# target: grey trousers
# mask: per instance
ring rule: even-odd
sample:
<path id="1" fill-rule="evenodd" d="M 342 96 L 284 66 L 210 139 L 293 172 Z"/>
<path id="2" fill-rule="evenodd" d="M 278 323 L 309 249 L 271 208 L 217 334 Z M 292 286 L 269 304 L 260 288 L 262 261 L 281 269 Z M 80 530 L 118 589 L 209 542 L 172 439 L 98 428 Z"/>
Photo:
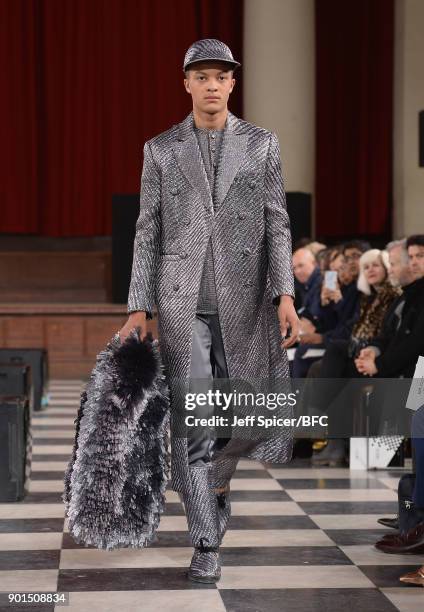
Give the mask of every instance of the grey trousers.
<path id="1" fill-rule="evenodd" d="M 214 382 L 218 379 L 228 379 L 228 373 L 218 314 L 202 314 L 198 313 L 194 320 L 192 332 L 192 350 L 190 372 L 190 393 L 205 393 L 214 387 Z M 221 447 L 227 440 L 217 438 L 213 429 L 203 428 L 191 428 L 191 436 L 188 440 L 188 457 L 190 466 L 201 466 L 210 462 L 216 449 Z M 196 415 L 207 418 L 213 415 L 214 407 L 208 406 L 197 407 Z"/>

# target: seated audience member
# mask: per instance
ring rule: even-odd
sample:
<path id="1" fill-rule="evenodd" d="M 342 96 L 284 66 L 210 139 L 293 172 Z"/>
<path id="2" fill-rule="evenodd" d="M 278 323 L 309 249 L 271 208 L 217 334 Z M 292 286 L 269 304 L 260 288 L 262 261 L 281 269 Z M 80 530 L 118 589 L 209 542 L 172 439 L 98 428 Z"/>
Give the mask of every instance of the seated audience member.
<path id="1" fill-rule="evenodd" d="M 360 294 L 357 288 L 357 281 L 359 273 L 359 261 L 362 254 L 371 248 L 368 242 L 358 240 L 347 243 L 343 246 L 341 257 L 338 253 L 330 263 L 330 269 L 337 270 L 339 281 L 335 290 L 322 287 L 321 302 L 320 325 L 316 331 L 323 333 L 326 348 L 333 338 L 349 338 L 354 319 L 358 311 Z"/>
<path id="2" fill-rule="evenodd" d="M 416 517 L 424 514 L 424 405 L 416 411 L 413 417 L 411 430 L 412 438 L 412 442 L 414 446 L 416 461 L 416 476 L 413 497 L 413 502 L 416 508 L 422 511 L 416 513 Z M 422 520 L 402 538 L 401 545 L 414 546 L 414 552 L 424 553 L 424 523 Z M 402 582 L 424 586 L 424 565 L 415 571 L 403 575 L 400 579 Z"/>
<path id="3" fill-rule="evenodd" d="M 322 278 L 315 256 L 309 248 L 303 247 L 296 250 L 293 254 L 293 269 L 295 280 L 295 287 L 296 295 L 295 304 L 299 317 L 315 318 L 320 310 L 320 290 Z"/>
<path id="4" fill-rule="evenodd" d="M 347 339 L 350 335 L 355 315 L 357 311 L 359 302 L 359 293 L 356 283 L 359 272 L 359 260 L 363 252 L 369 248 L 369 244 L 362 241 L 353 241 L 343 246 L 343 259 L 338 272 L 338 286 L 327 294 L 325 304 L 320 303 L 316 318 L 312 321 L 301 316 L 301 326 L 300 345 L 296 350 L 292 368 L 293 377 L 298 378 L 305 377 L 311 365 L 317 361 L 317 357 L 307 358 L 303 357 L 310 348 L 326 348 L 333 339 Z"/>
<path id="5" fill-rule="evenodd" d="M 392 284 L 389 273 L 390 269 L 389 256 L 387 252 L 376 249 L 371 249 L 363 254 L 359 260 L 360 272 L 357 282 L 357 288 L 361 293 L 358 317 L 353 326 L 350 338 L 334 340 L 330 343 L 322 360 L 320 374 L 324 378 L 340 378 L 349 377 L 357 372 L 353 358 L 358 356 L 360 349 L 368 345 L 372 339 L 381 333 L 385 315 L 391 305 L 401 294 L 401 290 Z"/>
<path id="6" fill-rule="evenodd" d="M 375 545 L 377 549 L 383 552 L 391 554 L 424 554 L 424 548 L 424 431 L 424 404 L 414 414 L 412 418 L 411 429 L 412 444 L 414 448 L 416 461 L 416 470 L 415 481 L 412 498 L 412 504 L 414 509 L 409 518 L 409 526 L 407 530 L 392 534 L 388 534 L 378 541 Z M 403 582 L 424 585 L 424 566 L 416 571 L 405 575 L 399 579 Z"/>
<path id="7" fill-rule="evenodd" d="M 319 268 L 322 275 L 324 275 L 325 271 L 329 269 L 329 260 L 331 252 L 331 249 L 327 248 L 320 250 L 316 255 L 317 264 Z"/>
<path id="8" fill-rule="evenodd" d="M 293 252 L 294 252 L 299 249 L 305 247 L 312 242 L 312 239 L 309 237 L 303 237 L 299 239 L 293 244 Z"/>
<path id="9" fill-rule="evenodd" d="M 331 302 L 335 304 L 342 299 L 342 294 L 339 287 L 351 283 L 351 274 L 345 262 L 343 251 L 343 244 L 338 247 L 334 247 L 329 253 L 328 264 L 328 270 L 330 271 L 337 272 L 337 285 L 335 289 L 328 288 L 325 283 L 322 284 L 321 291 L 321 306 L 328 306 Z"/>
<path id="10" fill-rule="evenodd" d="M 330 271 L 334 271 L 338 272 L 345 263 L 343 252 L 344 248 L 343 245 L 337 245 L 328 249 L 329 251 L 328 267 L 326 268 Z"/>
<path id="11" fill-rule="evenodd" d="M 328 269 L 334 271 L 338 271 L 343 264 L 344 264 L 343 245 L 337 245 L 331 248 Z"/>
<path id="12" fill-rule="evenodd" d="M 406 244 L 412 281 L 403 287 L 403 297 L 397 309 L 396 316 L 391 321 L 389 327 L 383 326 L 382 334 L 373 340 L 368 347 L 361 350 L 355 362 L 358 372 L 367 376 L 377 376 L 386 378 L 403 376 L 407 378 L 413 376 L 418 356 L 422 355 L 424 339 L 424 235 L 416 235 L 408 238 Z"/>
<path id="13" fill-rule="evenodd" d="M 357 288 L 361 293 L 358 317 L 353 326 L 351 337 L 347 339 L 333 339 L 320 362 L 319 371 L 314 374 L 319 378 L 312 393 L 315 408 L 323 412 L 330 413 L 330 424 L 341 420 L 333 421 L 338 417 L 347 415 L 331 414 L 340 409 L 342 402 L 338 396 L 344 389 L 346 384 L 346 379 L 362 376 L 356 369 L 354 358 L 358 353 L 361 347 L 368 345 L 371 340 L 381 332 L 385 315 L 393 302 L 397 300 L 401 292 L 398 287 L 394 287 L 389 277 L 389 256 L 387 252 L 376 249 L 371 249 L 363 254 L 359 260 L 360 272 L 357 282 Z M 343 463 L 346 443 L 341 439 L 331 439 L 328 443 L 325 451 L 315 451 L 312 461 L 314 465 L 321 465 Z M 332 407 L 331 403 L 337 396 L 339 403 Z M 329 435 L 333 433 L 332 427 L 329 427 Z"/>
<path id="14" fill-rule="evenodd" d="M 317 262 L 320 268 L 322 276 L 326 271 L 331 270 L 337 270 L 333 265 L 333 260 L 337 258 L 337 256 L 342 255 L 342 247 L 330 247 L 319 250 L 316 255 Z M 343 261 L 342 257 L 341 264 Z"/>
<path id="15" fill-rule="evenodd" d="M 305 245 L 305 248 L 307 248 L 313 253 L 315 257 L 321 252 L 327 248 L 325 244 L 315 241 L 313 241 Z"/>
<path id="16" fill-rule="evenodd" d="M 394 323 L 385 333 L 373 342 L 372 352 L 363 350 L 358 361 L 358 367 L 365 375 L 386 377 L 403 376 L 407 378 L 413 376 L 418 357 L 424 355 L 424 235 L 416 235 L 408 238 L 406 242 L 409 258 L 409 263 L 412 280 L 404 289 L 404 298 L 397 311 Z M 413 498 L 414 508 L 413 516 L 417 524 L 405 533 L 401 532 L 391 537 L 387 536 L 375 544 L 380 551 L 394 554 L 411 553 L 422 554 L 424 550 L 424 523 L 422 519 L 424 511 L 424 406 L 413 415 L 411 430 L 412 442 L 415 453 L 415 482 Z M 413 572 L 400 577 L 401 582 L 424 585 L 424 566 Z M 399 407 L 404 410 L 406 398 L 402 396 Z M 373 400 L 374 407 L 380 401 L 382 397 L 378 397 Z"/>

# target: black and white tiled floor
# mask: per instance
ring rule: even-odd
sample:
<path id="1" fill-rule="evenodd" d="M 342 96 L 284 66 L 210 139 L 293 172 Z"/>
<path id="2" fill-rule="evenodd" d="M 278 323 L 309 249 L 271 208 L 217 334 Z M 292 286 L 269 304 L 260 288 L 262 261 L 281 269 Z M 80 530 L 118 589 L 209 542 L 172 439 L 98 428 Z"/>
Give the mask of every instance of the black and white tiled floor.
<path id="1" fill-rule="evenodd" d="M 424 563 L 424 556 L 386 555 L 374 549 L 373 544 L 386 530 L 378 525 L 376 518 L 395 513 L 398 475 L 391 472 L 351 472 L 347 469 L 313 469 L 309 467 L 273 466 L 242 460 L 232 483 L 233 516 L 221 550 L 222 577 L 218 585 L 197 585 L 187 581 L 185 574 L 192 553 L 182 506 L 176 492 L 168 491 L 166 512 L 161 521 L 158 541 L 153 547 L 138 550 L 128 549 L 107 552 L 77 545 L 68 533 L 61 497 L 63 473 L 69 459 L 74 433 L 74 424 L 82 383 L 78 381 L 52 381 L 49 407 L 33 417 L 34 441 L 30 492 L 22 502 L 0 504 L 0 591 L 58 591 L 70 593 L 69 611 L 98 612 L 137 610 L 149 612 L 167 608 L 175 612 L 260 612 L 301 611 L 338 612 L 342 610 L 415 612 L 424 608 L 423 588 L 402 585 L 397 578 Z M 22 609 L 53 610 L 42 606 Z"/>

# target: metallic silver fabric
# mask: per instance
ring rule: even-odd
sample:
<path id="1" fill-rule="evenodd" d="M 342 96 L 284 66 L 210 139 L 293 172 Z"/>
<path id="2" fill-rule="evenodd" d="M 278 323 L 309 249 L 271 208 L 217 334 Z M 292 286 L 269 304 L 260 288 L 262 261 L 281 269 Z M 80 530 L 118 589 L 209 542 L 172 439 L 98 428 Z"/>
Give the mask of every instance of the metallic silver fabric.
<path id="1" fill-rule="evenodd" d="M 186 52 L 183 63 L 183 70 L 185 71 L 191 63 L 208 60 L 216 60 L 228 62 L 231 66 L 234 69 L 240 66 L 241 64 L 235 60 L 229 47 L 224 43 L 216 39 L 201 39 L 192 44 Z"/>
<path id="2" fill-rule="evenodd" d="M 221 576 L 221 571 L 218 552 L 203 552 L 199 549 L 195 549 L 194 553 L 192 557 L 189 569 L 188 576 L 190 579 L 198 582 L 217 582 Z"/>
<path id="3" fill-rule="evenodd" d="M 191 483 L 191 494 L 187 495 L 183 493 L 183 497 L 191 540 L 194 547 L 199 546 L 202 542 L 204 546 L 214 547 L 218 546 L 217 523 L 217 517 L 216 513 L 217 503 L 213 485 L 213 466 L 211 464 L 200 467 L 196 466 L 189 466 L 189 475 Z"/>
<path id="4" fill-rule="evenodd" d="M 202 156 L 210 187 L 212 198 L 214 212 L 217 204 L 214 190 L 215 180 L 215 176 L 218 166 L 219 154 L 224 130 L 216 130 L 195 128 L 195 130 Z M 202 275 L 199 292 L 197 308 L 197 313 L 212 314 L 217 313 L 217 303 L 212 246 L 212 238 L 210 238 L 208 243 Z"/>
<path id="5" fill-rule="evenodd" d="M 212 236 L 218 311 L 229 376 L 254 384 L 257 380 L 288 381 L 289 373 L 286 351 L 281 348 L 280 332 L 275 303 L 282 294 L 294 295 L 289 218 L 287 214 L 278 140 L 275 134 L 238 118 L 229 111 L 221 152 L 221 162 L 217 173 L 215 188 L 218 209 L 214 215 L 211 192 L 194 129 L 193 112 L 181 122 L 145 143 L 141 186 L 140 213 L 136 225 L 132 273 L 128 299 L 128 313 L 139 310 L 151 311 L 157 306 L 160 348 L 170 387 L 171 399 L 171 420 L 175 422 L 178 411 L 184 411 L 184 399 L 190 372 L 192 323 L 195 316 L 204 259 L 209 240 Z M 287 428 L 266 439 L 244 441 L 232 438 L 227 446 L 232 454 L 272 462 L 285 462 L 291 458 L 293 433 Z M 171 443 L 172 487 L 179 492 L 189 487 L 186 437 L 173 437 Z M 292 417 L 292 409 L 287 405 L 278 416 Z"/>
<path id="6" fill-rule="evenodd" d="M 213 381 L 219 378 L 227 379 L 228 375 L 218 317 L 216 314 L 201 314 L 197 313 L 193 323 L 192 348 L 190 371 L 190 382 L 189 389 L 190 393 L 206 393 L 213 388 Z M 216 442 L 215 430 L 205 427 L 192 428 L 190 430 L 190 435 L 187 441 L 188 460 L 190 465 L 202 465 L 211 461 Z M 214 407 L 207 405 L 202 407 L 198 406 L 197 416 L 207 418 L 213 414 Z"/>
<path id="7" fill-rule="evenodd" d="M 225 455 L 220 456 L 220 453 L 215 453 L 212 463 L 213 467 L 214 483 L 214 489 L 227 489 L 221 493 L 217 494 L 217 509 L 218 531 L 219 543 L 220 545 L 226 532 L 231 514 L 230 485 L 230 481 L 236 469 L 239 458 Z"/>
<path id="8" fill-rule="evenodd" d="M 214 191 L 215 175 L 217 167 L 218 167 L 220 150 L 225 129 L 218 130 L 206 128 L 202 128 L 194 127 L 199 145 L 209 182 L 211 192 L 215 209 L 216 201 L 214 197 Z"/>
<path id="9" fill-rule="evenodd" d="M 217 452 L 214 456 L 212 461 L 214 466 L 214 487 L 218 489 L 226 487 L 229 483 L 236 469 L 239 458 L 237 457 L 229 456 L 222 453 Z"/>
<path id="10" fill-rule="evenodd" d="M 227 530 L 228 525 L 231 515 L 231 510 L 230 491 L 226 492 L 222 492 L 217 495 L 217 511 L 218 531 L 219 545 L 221 545 L 224 536 Z"/>
<path id="11" fill-rule="evenodd" d="M 204 552 L 201 547 L 212 547 L 218 549 L 219 543 L 217 509 L 217 500 L 213 486 L 213 465 L 209 465 L 201 467 L 189 467 L 189 474 L 191 485 L 191 494 L 183 494 L 183 497 L 191 540 L 195 549 L 189 571 L 189 578 L 210 582 L 218 580 L 221 574 L 218 550 Z"/>

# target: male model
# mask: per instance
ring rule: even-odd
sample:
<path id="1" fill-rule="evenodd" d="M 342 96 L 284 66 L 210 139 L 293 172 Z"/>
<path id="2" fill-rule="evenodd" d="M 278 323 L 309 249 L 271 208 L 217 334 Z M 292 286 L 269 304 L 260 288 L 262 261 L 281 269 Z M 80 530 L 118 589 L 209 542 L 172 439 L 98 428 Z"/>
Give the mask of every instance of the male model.
<path id="1" fill-rule="evenodd" d="M 193 43 L 184 57 L 185 89 L 192 96 L 193 110 L 183 121 L 145 143 L 139 218 L 136 225 L 132 274 L 128 300 L 129 319 L 121 331 L 121 338 L 137 325 L 143 327 L 156 305 L 160 348 L 169 383 L 171 402 L 171 419 L 183 409 L 187 380 L 191 389 L 198 389 L 202 381 L 220 378 L 253 382 L 266 379 L 273 382 L 289 378 L 286 348 L 295 342 L 298 334 L 298 322 L 293 303 L 293 284 L 290 224 L 286 209 L 278 140 L 274 133 L 237 118 L 226 107 L 235 83 L 233 72 L 239 65 L 227 45 L 216 39 L 204 39 Z M 229 482 L 240 456 L 275 462 L 286 462 L 291 458 L 292 436 L 288 429 L 269 439 L 243 441 L 230 439 L 223 450 L 212 435 L 205 430 L 188 437 L 171 434 L 171 471 L 173 488 L 182 494 L 194 551 L 188 575 L 193 581 L 214 582 L 221 577 L 218 550 L 230 516 Z"/>

